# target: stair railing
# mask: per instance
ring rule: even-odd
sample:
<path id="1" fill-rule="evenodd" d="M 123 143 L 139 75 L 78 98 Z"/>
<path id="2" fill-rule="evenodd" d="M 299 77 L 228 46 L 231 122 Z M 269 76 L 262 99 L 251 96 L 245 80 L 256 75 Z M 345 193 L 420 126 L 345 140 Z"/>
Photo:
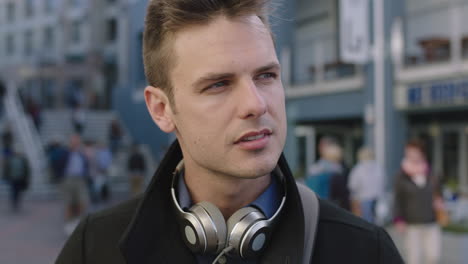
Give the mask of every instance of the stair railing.
<path id="1" fill-rule="evenodd" d="M 37 191 L 45 187 L 48 181 L 46 172 L 47 166 L 46 154 L 37 129 L 34 125 L 30 117 L 24 111 L 23 105 L 19 98 L 18 90 L 14 82 L 10 82 L 4 99 L 5 111 L 14 135 L 14 139 L 19 141 L 22 151 L 28 160 L 31 170 L 31 181 L 30 186 L 32 191 Z"/>

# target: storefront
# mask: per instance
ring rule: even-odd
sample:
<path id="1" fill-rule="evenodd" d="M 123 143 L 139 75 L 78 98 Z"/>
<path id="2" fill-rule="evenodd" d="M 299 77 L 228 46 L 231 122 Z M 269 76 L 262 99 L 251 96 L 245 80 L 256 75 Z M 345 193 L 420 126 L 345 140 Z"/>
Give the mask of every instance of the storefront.
<path id="1" fill-rule="evenodd" d="M 400 87 L 406 94 L 404 101 L 400 108 L 406 113 L 408 122 L 408 138 L 419 138 L 425 141 L 427 147 L 428 155 L 433 173 L 440 177 L 444 185 L 452 187 L 467 194 L 468 187 L 468 77 L 458 77 L 458 78 L 409 84 L 404 87 Z"/>

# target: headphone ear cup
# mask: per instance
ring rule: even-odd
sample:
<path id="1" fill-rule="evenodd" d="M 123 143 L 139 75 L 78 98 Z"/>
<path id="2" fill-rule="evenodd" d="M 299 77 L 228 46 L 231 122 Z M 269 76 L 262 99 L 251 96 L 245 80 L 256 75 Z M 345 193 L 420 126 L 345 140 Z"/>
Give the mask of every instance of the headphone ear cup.
<path id="1" fill-rule="evenodd" d="M 191 207 L 190 210 L 199 220 L 202 226 L 206 240 L 206 249 L 203 253 L 219 253 L 225 247 L 226 241 L 226 224 L 224 218 L 222 214 L 218 208 L 212 204 L 208 202 L 201 202 Z"/>
<path id="2" fill-rule="evenodd" d="M 227 222 L 228 238 L 228 245 L 233 247 L 235 249 L 230 252 L 243 258 L 254 256 L 263 248 L 266 241 L 266 236 L 260 237 L 259 236 L 262 232 L 266 232 L 265 228 L 268 228 L 266 217 L 257 209 L 253 207 L 246 207 L 240 209 L 229 218 Z M 261 244 L 252 242 L 258 237 L 259 237 Z"/>

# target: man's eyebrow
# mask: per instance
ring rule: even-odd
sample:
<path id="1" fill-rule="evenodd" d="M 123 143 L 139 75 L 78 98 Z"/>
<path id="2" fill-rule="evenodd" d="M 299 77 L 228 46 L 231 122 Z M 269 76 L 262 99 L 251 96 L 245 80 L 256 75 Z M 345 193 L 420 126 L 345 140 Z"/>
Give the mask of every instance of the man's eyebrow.
<path id="1" fill-rule="evenodd" d="M 193 83 L 193 87 L 197 87 L 202 84 L 208 82 L 216 81 L 224 79 L 228 79 L 233 78 L 235 74 L 231 73 L 209 73 L 204 76 L 203 76 L 198 79 Z"/>
<path id="2" fill-rule="evenodd" d="M 255 70 L 255 73 L 258 73 L 266 71 L 275 70 L 280 70 L 280 64 L 277 62 L 273 62 L 271 63 L 266 65 L 259 68 Z"/>
<path id="3" fill-rule="evenodd" d="M 208 82 L 216 81 L 224 79 L 230 79 L 234 77 L 236 75 L 233 73 L 209 73 L 199 78 L 193 83 L 192 87 L 197 87 L 202 84 Z M 263 66 L 262 66 L 254 70 L 255 73 L 258 73 L 271 70 L 279 70 L 281 65 L 277 62 L 273 62 Z"/>

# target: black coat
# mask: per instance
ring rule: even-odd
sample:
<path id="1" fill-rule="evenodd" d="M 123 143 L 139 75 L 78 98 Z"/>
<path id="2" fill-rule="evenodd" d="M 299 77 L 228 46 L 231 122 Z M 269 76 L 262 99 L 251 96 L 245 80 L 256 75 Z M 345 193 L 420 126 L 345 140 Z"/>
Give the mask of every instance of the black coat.
<path id="1" fill-rule="evenodd" d="M 430 176 L 425 186 L 421 187 L 417 186 L 411 179 L 411 177 L 402 171 L 396 176 L 395 187 L 395 215 L 396 219 L 401 220 L 410 224 L 427 224 L 436 222 L 435 210 L 433 205 L 434 197 L 437 193 L 437 187 L 436 189 L 435 179 Z"/>
<path id="2" fill-rule="evenodd" d="M 169 150 L 144 195 L 107 210 L 89 216 L 81 222 L 63 248 L 55 264 L 146 264 L 169 263 L 196 263 L 196 259 L 183 242 L 170 196 L 171 175 L 182 156 L 179 145 L 175 143 Z M 386 263 L 403 263 L 395 245 L 384 230 L 368 223 L 325 201 L 320 201 L 320 216 L 318 224 L 312 263 L 316 264 L 347 263 L 371 264 Z M 262 257 L 262 263 L 301 263 L 304 243 L 304 222 L 302 206 L 297 187 L 284 158 L 280 157 L 279 164 L 287 183 L 287 199 L 269 245 Z"/>
<path id="3" fill-rule="evenodd" d="M 3 179 L 7 181 L 10 184 L 18 187 L 19 190 L 24 191 L 29 187 L 30 179 L 31 175 L 30 171 L 30 167 L 27 158 L 22 155 L 15 153 L 5 159 L 3 171 Z M 21 175 L 17 175 L 13 178 L 13 171 L 12 164 L 14 158 L 21 162 L 22 172 L 21 170 Z"/>

